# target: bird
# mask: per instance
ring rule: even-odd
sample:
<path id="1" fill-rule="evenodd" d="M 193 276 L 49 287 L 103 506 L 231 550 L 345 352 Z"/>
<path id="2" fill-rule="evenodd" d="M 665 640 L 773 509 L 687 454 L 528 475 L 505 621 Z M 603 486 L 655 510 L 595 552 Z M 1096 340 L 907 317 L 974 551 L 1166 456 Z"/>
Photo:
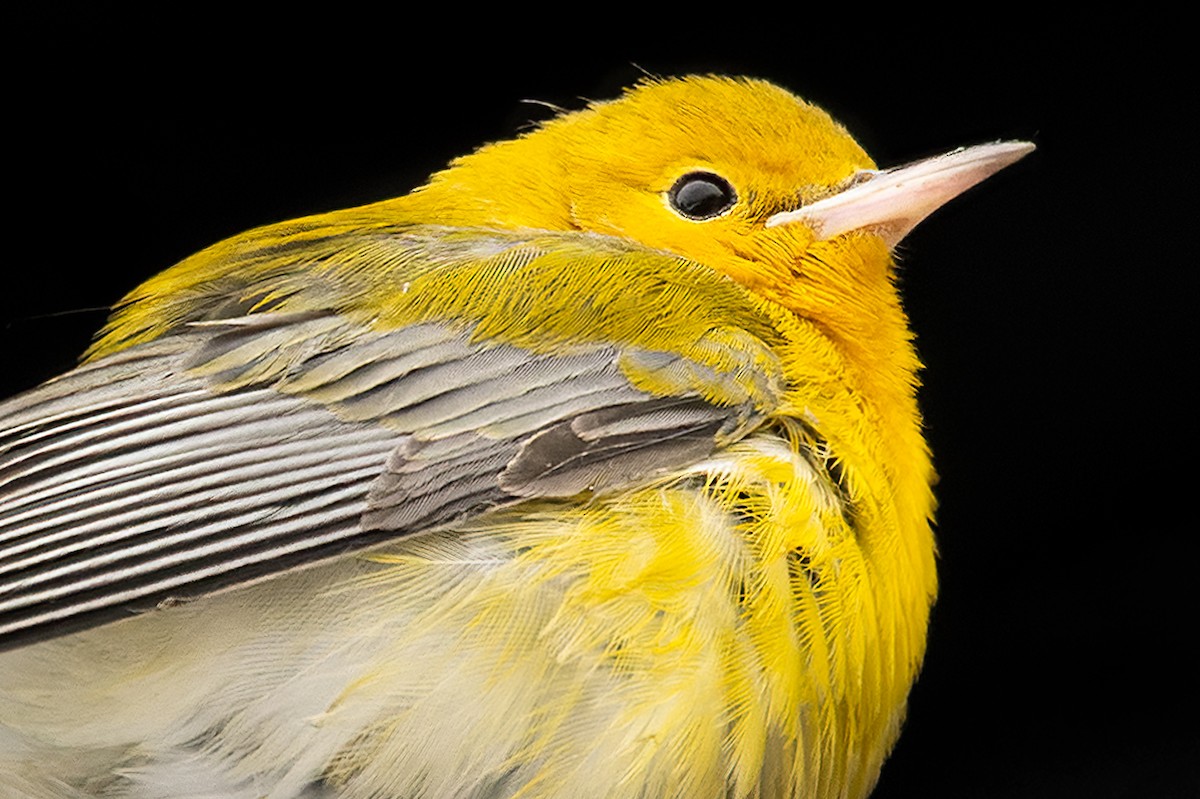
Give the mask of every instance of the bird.
<path id="1" fill-rule="evenodd" d="M 922 661 L 937 587 L 932 463 L 917 402 L 921 368 L 897 284 L 896 245 L 934 209 L 1033 150 L 1029 142 L 993 142 L 882 170 L 826 111 L 763 79 L 697 75 L 643 79 L 616 98 L 562 113 L 511 139 L 482 145 L 401 197 L 256 228 L 213 245 L 150 278 L 122 299 L 76 369 L 0 404 L 0 797 L 431 798 L 867 797 L 898 736 Z"/>

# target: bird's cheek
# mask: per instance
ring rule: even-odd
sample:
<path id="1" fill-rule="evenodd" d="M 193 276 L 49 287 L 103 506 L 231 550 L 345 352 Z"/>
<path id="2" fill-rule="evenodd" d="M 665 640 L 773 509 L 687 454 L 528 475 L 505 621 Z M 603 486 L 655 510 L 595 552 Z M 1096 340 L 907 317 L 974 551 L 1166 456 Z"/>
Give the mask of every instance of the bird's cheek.
<path id="1" fill-rule="evenodd" d="M 739 230 L 725 239 L 725 257 L 716 264 L 724 273 L 757 293 L 776 299 L 778 294 L 783 293 L 804 274 L 806 255 L 813 242 L 812 234 L 800 225 L 793 229 L 771 230 L 756 229 Z"/>
<path id="2" fill-rule="evenodd" d="M 830 240 L 814 242 L 795 266 L 795 278 L 788 287 L 788 294 L 782 303 L 805 316 L 827 323 L 852 335 L 869 336 L 861 327 L 861 322 L 889 317 L 898 306 L 891 252 L 882 238 L 866 233 L 853 233 Z"/>
<path id="3" fill-rule="evenodd" d="M 683 219 L 668 210 L 657 196 L 633 196 L 605 208 L 598 208 L 587 214 L 594 232 L 620 236 L 655 250 L 669 252 L 692 261 L 715 266 L 729 255 L 730 249 L 715 221 L 699 221 Z"/>
<path id="4" fill-rule="evenodd" d="M 842 284 L 849 288 L 854 286 L 890 282 L 894 269 L 894 261 L 891 250 L 883 238 L 870 231 L 859 230 L 837 236 L 831 239 L 812 241 L 802 256 L 801 269 L 811 272 L 820 279 L 835 285 Z"/>
<path id="5" fill-rule="evenodd" d="M 862 305 L 883 307 L 894 294 L 892 259 L 889 249 L 880 237 L 860 232 L 844 235 L 831 240 L 815 240 L 809 231 L 800 227 L 783 235 L 765 235 L 743 239 L 733 253 L 717 264 L 722 271 L 755 293 L 804 317 L 819 320 L 837 319 L 852 309 L 860 309 Z"/>

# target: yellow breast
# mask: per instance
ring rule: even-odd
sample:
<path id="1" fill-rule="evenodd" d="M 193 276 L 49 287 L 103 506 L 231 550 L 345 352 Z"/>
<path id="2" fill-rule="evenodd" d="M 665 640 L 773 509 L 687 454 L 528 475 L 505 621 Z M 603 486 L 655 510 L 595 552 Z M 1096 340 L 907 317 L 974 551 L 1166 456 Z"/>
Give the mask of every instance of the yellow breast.
<path id="1" fill-rule="evenodd" d="M 899 731 L 907 690 L 920 660 L 932 575 L 898 577 L 876 564 L 858 526 L 880 522 L 857 507 L 834 481 L 811 432 L 796 424 L 754 436 L 712 460 L 629 495 L 600 500 L 566 514 L 526 512 L 444 536 L 429 537 L 371 558 L 376 568 L 346 584 L 346 591 L 365 590 L 380 602 L 378 638 L 385 641 L 358 682 L 335 704 L 334 716 L 368 704 L 380 714 L 368 747 L 347 747 L 338 778 L 369 795 L 402 775 L 437 775 L 445 796 L 456 796 L 465 773 L 482 784 L 528 784 L 521 797 L 647 796 L 863 796 Z M 383 686 L 400 686 L 391 706 L 378 705 Z"/>

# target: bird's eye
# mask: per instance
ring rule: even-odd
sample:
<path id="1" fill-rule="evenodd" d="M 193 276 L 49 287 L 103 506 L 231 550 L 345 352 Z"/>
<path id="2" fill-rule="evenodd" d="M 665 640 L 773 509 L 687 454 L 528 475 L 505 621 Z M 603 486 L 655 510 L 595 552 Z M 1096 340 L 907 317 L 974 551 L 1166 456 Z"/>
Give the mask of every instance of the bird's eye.
<path id="1" fill-rule="evenodd" d="M 733 206 L 737 199 L 735 189 L 723 178 L 710 172 L 691 172 L 678 179 L 668 193 L 668 199 L 672 208 L 684 217 L 695 220 L 704 220 L 720 215 Z"/>

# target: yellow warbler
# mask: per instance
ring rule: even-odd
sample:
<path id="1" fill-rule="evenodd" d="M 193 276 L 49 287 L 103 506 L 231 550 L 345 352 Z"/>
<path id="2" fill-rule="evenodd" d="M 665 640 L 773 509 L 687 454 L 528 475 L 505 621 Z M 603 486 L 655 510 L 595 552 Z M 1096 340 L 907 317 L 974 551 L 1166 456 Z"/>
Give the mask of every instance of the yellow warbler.
<path id="1" fill-rule="evenodd" d="M 883 172 L 827 114 L 769 83 L 718 76 L 646 81 L 615 100 L 563 115 L 514 140 L 483 146 L 405 197 L 260 228 L 212 246 L 151 279 L 124 299 L 78 369 L 0 406 L 0 795 L 45 797 L 522 797 L 864 797 L 900 730 L 908 692 L 921 662 L 935 582 L 930 463 L 915 402 L 918 363 L 896 289 L 890 248 L 937 206 L 1033 149 L 1027 143 L 994 143 Z"/>

